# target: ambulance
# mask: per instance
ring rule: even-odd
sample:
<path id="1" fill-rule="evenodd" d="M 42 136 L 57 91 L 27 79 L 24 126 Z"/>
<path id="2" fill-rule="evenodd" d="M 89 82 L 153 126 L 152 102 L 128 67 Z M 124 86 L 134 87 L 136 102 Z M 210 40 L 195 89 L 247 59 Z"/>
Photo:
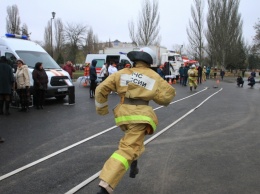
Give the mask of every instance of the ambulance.
<path id="1" fill-rule="evenodd" d="M 38 44 L 34 42 L 29 40 L 26 36 L 20 35 L 11 34 L 7 34 L 0 38 L 0 56 L 4 56 L 7 58 L 8 62 L 14 70 L 14 74 L 17 68 L 16 61 L 18 59 L 22 59 L 29 69 L 30 81 L 30 91 L 33 92 L 33 84 L 32 73 L 37 62 L 42 62 L 44 68 L 48 76 L 48 88 L 46 92 L 46 98 L 54 97 L 57 99 L 64 99 L 68 94 L 68 87 L 72 84 L 71 79 L 68 73 L 62 69 L 44 49 Z"/>

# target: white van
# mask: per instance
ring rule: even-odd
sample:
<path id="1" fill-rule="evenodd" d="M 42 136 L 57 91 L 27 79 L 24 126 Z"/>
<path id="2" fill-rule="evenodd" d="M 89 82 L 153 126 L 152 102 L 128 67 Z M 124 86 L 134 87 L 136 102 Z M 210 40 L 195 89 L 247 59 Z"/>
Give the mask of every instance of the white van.
<path id="1" fill-rule="evenodd" d="M 16 60 L 20 58 L 25 62 L 29 69 L 30 75 L 30 85 L 31 85 L 30 89 L 32 93 L 33 85 L 32 72 L 37 62 L 42 62 L 44 68 L 48 76 L 49 81 L 48 84 L 48 88 L 46 94 L 46 98 L 53 97 L 60 99 L 65 98 L 68 93 L 68 87 L 67 83 L 72 81 L 69 74 L 61 68 L 45 50 L 38 44 L 27 39 L 27 37 L 25 36 L 10 34 L 6 34 L 6 37 L 0 37 L 0 56 L 5 56 L 9 62 L 12 67 L 16 70 Z"/>
<path id="2" fill-rule="evenodd" d="M 128 57 L 126 55 L 122 54 L 89 54 L 86 56 L 86 60 L 85 63 L 87 63 L 91 64 L 92 60 L 96 60 L 97 61 L 96 68 L 97 72 L 97 76 L 99 76 L 102 67 L 106 62 L 108 65 L 112 62 L 115 62 L 117 65 L 118 70 L 119 70 L 125 67 L 126 64 L 131 64 L 132 66 L 132 63 Z"/>

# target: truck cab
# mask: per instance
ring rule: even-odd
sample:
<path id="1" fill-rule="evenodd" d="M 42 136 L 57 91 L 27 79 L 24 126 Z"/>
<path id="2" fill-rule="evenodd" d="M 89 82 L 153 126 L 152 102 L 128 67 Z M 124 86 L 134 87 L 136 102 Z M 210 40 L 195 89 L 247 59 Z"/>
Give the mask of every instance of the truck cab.
<path id="1" fill-rule="evenodd" d="M 31 87 L 30 88 L 31 92 L 33 92 L 33 85 L 32 72 L 37 62 L 42 62 L 44 68 L 48 76 L 48 88 L 46 92 L 46 98 L 54 97 L 58 99 L 64 99 L 68 93 L 68 82 L 71 83 L 71 79 L 68 73 L 62 69 L 44 49 L 38 44 L 32 41 L 28 40 L 26 36 L 16 35 L 7 33 L 5 37 L 0 37 L 0 56 L 5 56 L 10 64 L 14 70 L 15 73 L 16 69 L 16 59 L 22 59 L 28 67 L 29 71 L 30 79 L 30 83 Z"/>
<path id="2" fill-rule="evenodd" d="M 162 53 L 161 58 L 161 64 L 164 64 L 165 62 L 169 62 L 173 68 L 173 71 L 171 76 L 173 77 L 171 78 L 176 78 L 178 81 L 179 77 L 179 69 L 183 63 L 183 61 L 181 55 L 175 52 L 168 51 L 167 53 Z"/>

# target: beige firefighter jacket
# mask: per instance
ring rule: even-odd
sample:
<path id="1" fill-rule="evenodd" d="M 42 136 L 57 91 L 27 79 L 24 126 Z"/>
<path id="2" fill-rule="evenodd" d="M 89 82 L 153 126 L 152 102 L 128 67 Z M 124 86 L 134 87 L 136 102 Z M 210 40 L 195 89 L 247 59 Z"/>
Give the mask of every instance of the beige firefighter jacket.
<path id="1" fill-rule="evenodd" d="M 198 69 L 197 71 L 194 67 L 193 69 L 189 69 L 188 72 L 189 79 L 195 81 L 193 80 L 197 80 L 198 74 Z"/>
<path id="2" fill-rule="evenodd" d="M 125 98 L 133 99 L 137 99 L 145 101 L 149 101 L 152 100 L 158 104 L 166 106 L 170 103 L 175 95 L 175 89 L 170 85 L 163 79 L 161 78 L 159 74 L 148 67 L 145 63 L 141 62 L 137 62 L 135 68 L 125 68 L 111 75 L 96 88 L 95 96 L 95 100 L 96 110 L 98 114 L 103 115 L 108 114 L 108 96 L 111 91 L 116 91 L 121 98 L 121 102 L 114 108 L 115 121 L 118 126 L 126 124 L 139 123 L 146 123 L 150 125 L 153 130 L 149 130 L 149 134 L 154 132 L 158 123 L 158 119 L 154 112 L 152 107 L 148 105 L 139 105 L 125 104 L 124 101 Z"/>

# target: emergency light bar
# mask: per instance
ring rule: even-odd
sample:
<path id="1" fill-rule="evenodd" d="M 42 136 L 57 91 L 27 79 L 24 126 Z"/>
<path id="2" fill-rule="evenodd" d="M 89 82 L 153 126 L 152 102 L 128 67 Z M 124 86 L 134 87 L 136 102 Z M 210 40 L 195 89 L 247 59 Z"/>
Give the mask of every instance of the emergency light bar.
<path id="1" fill-rule="evenodd" d="M 123 54 L 126 55 L 128 53 L 120 52 L 119 53 L 119 54 Z"/>
<path id="2" fill-rule="evenodd" d="M 20 35 L 7 33 L 8 34 L 5 34 L 6 37 L 11 38 L 18 38 L 26 40 L 28 39 L 28 37 L 24 35 Z"/>

